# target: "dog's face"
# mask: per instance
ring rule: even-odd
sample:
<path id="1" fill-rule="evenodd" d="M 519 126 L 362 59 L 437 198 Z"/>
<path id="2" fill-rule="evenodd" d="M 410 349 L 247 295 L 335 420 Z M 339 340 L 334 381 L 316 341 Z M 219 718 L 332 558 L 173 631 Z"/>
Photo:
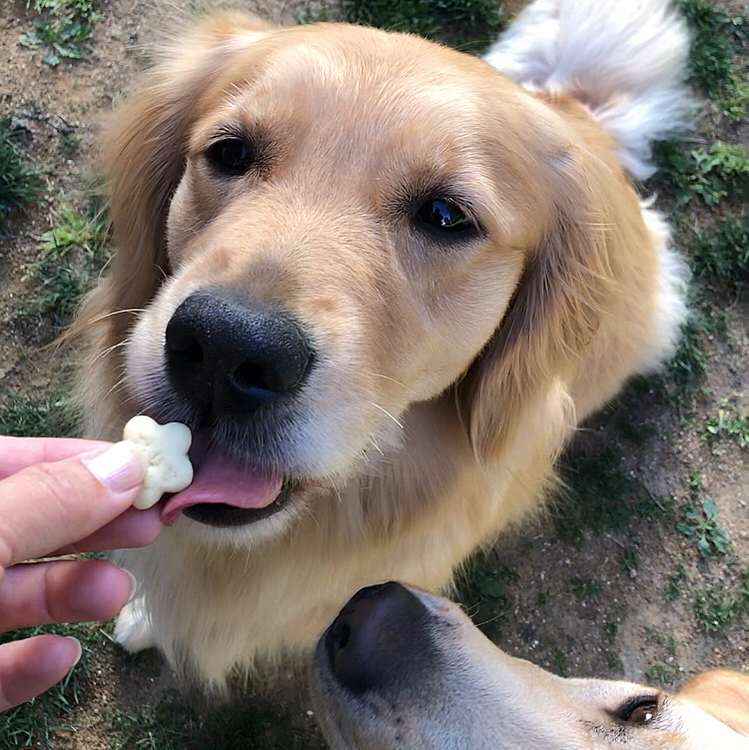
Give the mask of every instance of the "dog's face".
<path id="1" fill-rule="evenodd" d="M 118 255 L 113 264 L 121 308 L 144 307 L 127 335 L 125 379 L 129 410 L 185 422 L 195 430 L 196 482 L 166 504 L 165 519 L 172 523 L 181 513 L 206 526 L 232 528 L 232 538 L 276 534 L 318 492 L 352 477 L 370 457 L 384 454 L 402 439 L 401 418 L 410 405 L 438 397 L 468 371 L 503 323 L 504 362 L 519 361 L 529 371 L 506 374 L 508 394 L 491 391 L 499 413 L 486 416 L 496 427 L 537 378 L 554 379 L 552 357 L 574 360 L 576 343 L 589 335 L 588 295 L 574 288 L 580 271 L 564 271 L 561 236 L 569 234 L 570 262 L 580 267 L 580 255 L 594 256 L 593 220 L 583 203 L 595 190 L 579 176 L 598 162 L 550 109 L 478 60 L 413 37 L 338 25 L 273 30 L 236 28 L 236 22 L 215 21 L 170 62 L 115 126 L 109 175 Z M 571 322 L 564 319 L 571 304 L 577 314 Z M 524 357 L 521 338 L 535 353 Z M 475 440 L 484 428 L 470 425 Z"/>
<path id="2" fill-rule="evenodd" d="M 631 683 L 557 677 L 523 660 L 507 656 L 486 639 L 455 604 L 425 592 L 392 582 L 362 589 L 346 605 L 318 642 L 314 660 L 313 689 L 317 715 L 333 750 L 464 750 L 553 750 L 627 748 L 642 750 L 717 750 L 746 748 L 749 740 L 689 702 L 655 689 Z M 749 679 L 736 674 L 743 695 L 749 696 Z"/>

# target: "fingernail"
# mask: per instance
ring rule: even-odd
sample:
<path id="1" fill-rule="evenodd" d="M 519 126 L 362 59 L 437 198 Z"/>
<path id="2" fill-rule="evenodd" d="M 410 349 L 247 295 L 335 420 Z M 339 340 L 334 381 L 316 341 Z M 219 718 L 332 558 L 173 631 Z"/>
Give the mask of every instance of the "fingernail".
<path id="1" fill-rule="evenodd" d="M 71 665 L 71 669 L 80 661 L 82 654 L 82 647 L 79 641 L 75 637 L 69 636 L 66 638 L 76 644 L 77 650 L 77 654 L 74 661 Z"/>
<path id="2" fill-rule="evenodd" d="M 98 451 L 82 455 L 81 459 L 90 471 L 106 488 L 115 493 L 122 493 L 137 487 L 144 481 L 144 469 L 139 457 L 128 442 L 122 441 L 111 446 L 103 452 Z"/>
<path id="3" fill-rule="evenodd" d="M 127 600 L 128 604 L 132 602 L 136 595 L 137 591 L 137 581 L 134 575 L 128 570 L 122 569 L 127 574 L 130 579 L 131 583 L 131 587 L 129 596 Z"/>

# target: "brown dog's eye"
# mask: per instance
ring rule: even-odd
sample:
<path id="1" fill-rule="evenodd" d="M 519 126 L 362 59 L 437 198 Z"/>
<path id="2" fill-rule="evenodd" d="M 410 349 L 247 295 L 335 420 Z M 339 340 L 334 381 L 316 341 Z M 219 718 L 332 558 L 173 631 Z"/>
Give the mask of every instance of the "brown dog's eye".
<path id="1" fill-rule="evenodd" d="M 208 159 L 219 171 L 232 176 L 245 174 L 255 162 L 255 154 L 253 148 L 245 141 L 238 138 L 226 138 L 213 144 L 206 153 Z"/>
<path id="2" fill-rule="evenodd" d="M 474 226 L 459 206 L 448 199 L 437 198 L 425 201 L 417 211 L 416 216 L 419 223 L 424 226 L 442 233 L 458 233 L 473 230 Z"/>
<path id="3" fill-rule="evenodd" d="M 642 696 L 631 699 L 624 704 L 616 711 L 617 717 L 620 720 L 628 724 L 639 725 L 647 725 L 656 717 L 659 709 L 659 702 L 657 694 L 656 695 Z"/>

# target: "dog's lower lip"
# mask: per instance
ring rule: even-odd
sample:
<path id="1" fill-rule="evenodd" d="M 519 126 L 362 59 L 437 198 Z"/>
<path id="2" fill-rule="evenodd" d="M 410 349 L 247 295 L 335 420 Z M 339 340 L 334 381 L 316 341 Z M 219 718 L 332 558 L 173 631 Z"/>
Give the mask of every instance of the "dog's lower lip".
<path id="1" fill-rule="evenodd" d="M 270 517 L 274 515 L 286 506 L 294 491 L 299 485 L 299 481 L 287 477 L 279 494 L 272 503 L 262 508 L 242 508 L 222 503 L 200 503 L 184 508 L 182 512 L 186 517 L 202 524 L 217 527 L 236 527 L 248 525 Z"/>

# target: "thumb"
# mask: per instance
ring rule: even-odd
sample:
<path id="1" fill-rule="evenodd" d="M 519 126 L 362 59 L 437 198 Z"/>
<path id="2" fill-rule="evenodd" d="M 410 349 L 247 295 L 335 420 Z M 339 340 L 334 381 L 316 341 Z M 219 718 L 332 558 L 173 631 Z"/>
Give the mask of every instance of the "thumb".
<path id="1" fill-rule="evenodd" d="M 144 479 L 144 469 L 138 456 L 129 444 L 123 442 L 90 453 L 56 462 L 36 464 L 0 481 L 0 569 L 28 559 L 43 556 L 86 537 L 114 519 L 131 505 Z"/>

